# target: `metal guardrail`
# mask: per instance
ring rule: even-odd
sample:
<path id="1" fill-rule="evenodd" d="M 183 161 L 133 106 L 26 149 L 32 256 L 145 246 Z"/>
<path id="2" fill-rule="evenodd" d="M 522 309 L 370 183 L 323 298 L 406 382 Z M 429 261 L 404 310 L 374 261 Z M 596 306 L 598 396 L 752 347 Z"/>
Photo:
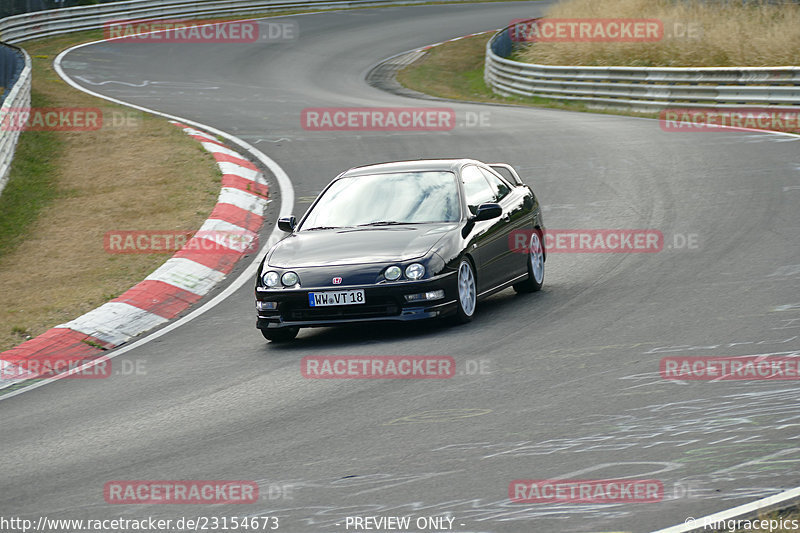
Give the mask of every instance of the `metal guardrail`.
<path id="1" fill-rule="evenodd" d="M 2 57 L 4 66 L 0 81 L 6 88 L 0 107 L 0 194 L 8 181 L 8 175 L 16 146 L 20 133 L 19 129 L 12 126 L 7 127 L 3 125 L 3 119 L 8 116 L 10 110 L 30 107 L 31 73 L 31 58 L 25 51 L 18 48 L 0 44 L 0 53 Z"/>
<path id="2" fill-rule="evenodd" d="M 500 94 L 530 96 L 552 99 L 584 102 L 592 107 L 624 109 L 653 112 L 669 107 L 696 108 L 722 107 L 731 108 L 786 106 L 800 106 L 800 67 L 694 67 L 556 66 L 524 63 L 507 59 L 512 52 L 511 25 L 496 33 L 488 42 L 486 48 L 484 77 L 487 85 Z"/>

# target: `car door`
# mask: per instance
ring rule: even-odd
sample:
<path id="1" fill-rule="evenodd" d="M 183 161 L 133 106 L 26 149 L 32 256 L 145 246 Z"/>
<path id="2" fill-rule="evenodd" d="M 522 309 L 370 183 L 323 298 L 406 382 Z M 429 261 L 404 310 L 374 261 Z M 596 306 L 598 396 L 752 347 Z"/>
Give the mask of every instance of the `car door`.
<path id="1" fill-rule="evenodd" d="M 482 292 L 491 288 L 498 284 L 505 276 L 502 271 L 502 264 L 499 260 L 508 248 L 507 231 L 509 220 L 505 213 L 501 217 L 490 220 L 476 222 L 471 232 L 471 239 L 470 248 L 477 263 L 478 293 Z M 484 203 L 493 203 L 498 201 L 495 191 L 486 178 L 485 174 L 478 166 L 470 164 L 462 168 L 461 175 L 469 211 L 473 216 L 478 206 Z"/>
<path id="2" fill-rule="evenodd" d="M 512 185 L 497 173 L 481 166 L 481 171 L 492 188 L 497 202 L 503 209 L 503 217 L 507 223 L 504 228 L 505 236 L 505 242 L 503 247 L 498 249 L 498 254 L 495 258 L 497 265 L 492 265 L 492 270 L 500 271 L 500 277 L 497 284 L 513 279 L 527 272 L 527 255 L 514 250 L 514 244 L 510 239 L 515 238 L 512 234 L 518 231 L 528 233 L 532 225 L 529 206 L 525 204 L 526 191 Z"/>

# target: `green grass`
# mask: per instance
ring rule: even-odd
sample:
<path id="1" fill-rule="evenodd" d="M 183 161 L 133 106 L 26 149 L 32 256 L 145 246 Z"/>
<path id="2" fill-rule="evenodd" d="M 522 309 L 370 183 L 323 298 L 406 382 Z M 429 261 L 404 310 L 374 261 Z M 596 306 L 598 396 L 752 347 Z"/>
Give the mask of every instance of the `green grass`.
<path id="1" fill-rule="evenodd" d="M 58 195 L 57 184 L 57 161 L 63 152 L 64 144 L 61 138 L 53 132 L 44 131 L 40 132 L 23 132 L 20 136 L 8 181 L 0 197 L 0 258 L 9 253 L 25 239 L 31 226 Z M 32 96 L 32 107 L 45 107 L 51 104 L 45 98 L 33 91 Z"/>
<path id="2" fill-rule="evenodd" d="M 467 99 L 482 101 L 500 102 L 506 99 L 494 94 L 483 81 L 484 49 L 490 33 L 440 45 L 431 49 L 420 59 L 398 72 L 397 78 L 400 83 L 409 88 L 428 94 L 444 98 Z"/>

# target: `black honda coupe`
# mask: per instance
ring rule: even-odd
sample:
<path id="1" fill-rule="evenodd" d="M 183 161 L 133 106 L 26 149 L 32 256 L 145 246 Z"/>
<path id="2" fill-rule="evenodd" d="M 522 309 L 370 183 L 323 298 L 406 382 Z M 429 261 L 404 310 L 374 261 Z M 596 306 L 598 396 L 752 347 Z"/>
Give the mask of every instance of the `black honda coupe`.
<path id="1" fill-rule="evenodd" d="M 472 320 L 479 299 L 511 286 L 518 292 L 540 291 L 544 277 L 544 228 L 540 206 L 531 188 L 524 184 L 509 164 L 487 164 L 471 159 L 449 159 L 394 162 L 353 168 L 339 175 L 324 189 L 298 223 L 294 216 L 280 219 L 277 226 L 288 235 L 269 250 L 259 268 L 255 290 L 258 326 L 265 338 L 274 341 L 291 341 L 300 328 L 386 320 L 403 321 L 450 316 L 463 323 Z"/>

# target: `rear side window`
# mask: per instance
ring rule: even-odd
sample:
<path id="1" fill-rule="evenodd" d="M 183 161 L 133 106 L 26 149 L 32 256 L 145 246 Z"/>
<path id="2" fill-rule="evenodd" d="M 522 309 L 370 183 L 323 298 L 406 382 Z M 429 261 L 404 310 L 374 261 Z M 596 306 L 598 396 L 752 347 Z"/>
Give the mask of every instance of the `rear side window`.
<path id="1" fill-rule="evenodd" d="M 477 211 L 477 207 L 481 204 L 497 201 L 494 190 L 489 184 L 484 175 L 478 167 L 471 165 L 463 168 L 461 174 L 468 206 L 473 216 Z"/>
<path id="2" fill-rule="evenodd" d="M 495 195 L 498 201 L 503 199 L 510 192 L 510 188 L 508 184 L 504 181 L 494 174 L 484 169 L 480 169 L 485 176 L 487 180 L 492 188 Z"/>
<path id="3" fill-rule="evenodd" d="M 508 183 L 512 184 L 517 183 L 511 171 L 504 167 L 500 166 L 492 166 L 491 168 L 508 182 Z"/>

